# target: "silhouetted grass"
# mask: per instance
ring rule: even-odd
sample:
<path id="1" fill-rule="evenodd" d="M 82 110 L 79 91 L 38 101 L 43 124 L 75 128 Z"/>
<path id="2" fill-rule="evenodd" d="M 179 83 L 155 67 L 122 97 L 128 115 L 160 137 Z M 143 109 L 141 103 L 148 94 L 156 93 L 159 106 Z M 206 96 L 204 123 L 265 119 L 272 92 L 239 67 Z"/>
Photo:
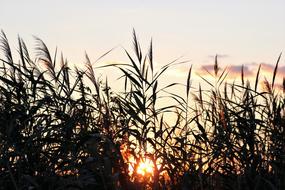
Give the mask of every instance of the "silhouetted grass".
<path id="1" fill-rule="evenodd" d="M 23 40 L 18 38 L 18 55 L 20 60 L 14 60 L 6 35 L 2 31 L 1 46 L 3 53 L 1 60 L 0 74 L 0 189 L 191 189 L 195 190 L 222 189 L 285 189 L 285 143 L 284 90 L 277 90 L 274 85 L 281 56 L 278 57 L 271 81 L 259 81 L 260 67 L 258 69 L 254 85 L 245 80 L 243 66 L 241 70 L 241 83 L 226 83 L 228 70 L 220 70 L 217 55 L 213 66 L 215 73 L 209 73 L 215 82 L 203 77 L 201 77 L 210 87 L 202 89 L 200 84 L 197 90 L 192 88 L 192 66 L 190 67 L 185 84 L 185 96 L 171 93 L 169 89 L 181 84 L 171 83 L 161 87 L 160 78 L 169 69 L 180 62 L 176 60 L 155 71 L 152 42 L 146 55 L 142 51 L 134 31 L 133 37 L 134 57 L 129 51 L 125 50 L 129 63 L 108 65 L 121 71 L 124 82 L 124 92 L 120 93 L 113 92 L 110 88 L 107 80 L 98 79 L 88 55 L 86 55 L 86 69 L 71 69 L 62 55 L 58 60 L 56 51 L 53 57 L 42 40 L 36 37 L 36 57 L 33 61 Z M 137 173 L 138 164 L 145 159 L 151 160 L 154 166 L 153 173 L 143 176 Z M 177 120 L 173 124 L 164 118 L 170 115 Z M 160 102 L 173 102 L 165 106 Z M 130 166 L 135 169 L 129 171 Z"/>

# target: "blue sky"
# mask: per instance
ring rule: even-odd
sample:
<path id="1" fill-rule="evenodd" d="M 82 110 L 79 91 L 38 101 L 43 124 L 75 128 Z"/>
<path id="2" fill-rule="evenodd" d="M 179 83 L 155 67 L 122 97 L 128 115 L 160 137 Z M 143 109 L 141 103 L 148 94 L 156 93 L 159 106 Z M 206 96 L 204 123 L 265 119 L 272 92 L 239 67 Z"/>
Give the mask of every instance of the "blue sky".
<path id="1" fill-rule="evenodd" d="M 52 50 L 57 46 L 61 50 L 71 63 L 80 64 L 84 61 L 84 54 L 86 50 L 93 61 L 106 51 L 115 46 L 121 46 L 131 50 L 132 29 L 135 27 L 144 50 L 147 50 L 149 39 L 153 37 L 156 62 L 162 65 L 182 55 L 187 60 L 191 60 L 189 64 L 193 64 L 196 68 L 213 63 L 213 54 L 225 55 L 220 60 L 222 65 L 235 65 L 259 63 L 264 63 L 268 64 L 275 63 L 279 53 L 285 49 L 285 1 L 279 0 L 253 0 L 249 1 L 243 0 L 221 0 L 217 1 L 209 0 L 196 1 L 192 0 L 168 1 L 164 0 L 112 0 L 106 0 L 102 1 L 94 0 L 75 1 L 69 0 L 51 0 L 47 1 L 39 0 L 27 0 L 23 1 L 7 0 L 0 0 L 1 7 L 0 16 L 0 28 L 5 31 L 15 50 L 17 34 L 24 38 L 31 50 L 34 44 L 32 34 L 42 38 Z M 115 61 L 123 61 L 127 59 L 122 50 L 118 48 L 105 59 Z"/>

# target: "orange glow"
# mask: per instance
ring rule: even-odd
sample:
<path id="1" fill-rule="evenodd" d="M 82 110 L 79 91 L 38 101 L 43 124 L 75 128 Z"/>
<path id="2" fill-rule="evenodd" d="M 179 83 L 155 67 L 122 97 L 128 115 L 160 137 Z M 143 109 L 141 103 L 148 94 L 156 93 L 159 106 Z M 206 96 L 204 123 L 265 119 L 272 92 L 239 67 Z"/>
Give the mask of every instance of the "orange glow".
<path id="1" fill-rule="evenodd" d="M 138 174 L 143 176 L 148 173 L 150 174 L 153 173 L 154 167 L 154 165 L 151 160 L 147 158 L 143 159 L 142 158 L 138 159 L 134 158 L 134 157 L 128 150 L 127 146 L 125 145 L 121 145 L 121 151 L 123 158 L 128 164 L 129 175 Z"/>
<path id="2" fill-rule="evenodd" d="M 136 174 L 143 176 L 152 176 L 154 171 L 154 164 L 151 159 L 147 158 L 142 159 L 144 160 L 137 161 L 131 156 L 127 158 L 129 163 L 128 168 L 130 176 L 131 175 L 135 173 Z"/>
<path id="3" fill-rule="evenodd" d="M 152 174 L 154 171 L 154 165 L 151 160 L 146 158 L 144 161 L 142 161 L 139 163 L 137 168 L 136 171 L 137 174 L 144 176 L 147 174 Z"/>
<path id="4" fill-rule="evenodd" d="M 166 171 L 166 170 L 161 171 L 162 167 L 163 167 L 162 160 L 158 158 L 158 159 L 153 158 L 153 156 L 149 153 L 139 154 L 139 153 L 134 156 L 129 150 L 127 145 L 123 143 L 120 147 L 120 150 L 123 158 L 128 167 L 128 172 L 131 181 L 140 183 L 142 182 L 146 184 L 151 184 L 153 181 L 155 177 L 159 176 L 165 180 L 165 183 L 171 179 Z M 156 169 L 154 168 L 157 167 Z"/>

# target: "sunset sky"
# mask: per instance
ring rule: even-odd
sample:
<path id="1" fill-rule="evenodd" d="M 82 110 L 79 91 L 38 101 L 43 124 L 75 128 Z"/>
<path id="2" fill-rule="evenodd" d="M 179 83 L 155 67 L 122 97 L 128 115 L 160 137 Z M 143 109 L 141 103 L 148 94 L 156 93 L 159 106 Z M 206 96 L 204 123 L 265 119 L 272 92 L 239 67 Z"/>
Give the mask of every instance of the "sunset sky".
<path id="1" fill-rule="evenodd" d="M 232 66 L 232 72 L 240 70 L 240 65 L 244 64 L 248 74 L 253 74 L 258 64 L 263 63 L 265 69 L 271 69 L 278 57 L 279 53 L 285 50 L 285 0 L 221 0 L 217 1 L 209 0 L 196 1 L 192 0 L 180 0 L 176 1 L 164 0 L 106 0 L 102 1 L 94 0 L 77 1 L 73 0 L 51 0 L 47 1 L 39 0 L 16 1 L 12 0 L 0 0 L 1 4 L 0 19 L 0 28 L 4 30 L 15 51 L 17 47 L 16 39 L 18 34 L 24 39 L 32 51 L 34 47 L 33 35 L 37 36 L 44 40 L 49 48 L 53 51 L 57 45 L 71 64 L 82 64 L 84 60 L 84 51 L 88 53 L 91 59 L 94 60 L 113 47 L 118 47 L 103 61 L 126 61 L 127 59 L 121 47 L 131 50 L 132 28 L 136 30 L 142 45 L 143 50 L 147 50 L 151 38 L 153 38 L 155 60 L 158 65 L 163 65 L 178 57 L 183 56 L 182 60 L 190 60 L 189 64 L 184 65 L 176 70 L 173 77 L 184 77 L 191 63 L 198 73 L 202 66 L 207 67 L 213 63 L 214 55 L 218 53 L 221 66 Z M 280 72 L 285 73 L 284 59 L 280 61 Z"/>

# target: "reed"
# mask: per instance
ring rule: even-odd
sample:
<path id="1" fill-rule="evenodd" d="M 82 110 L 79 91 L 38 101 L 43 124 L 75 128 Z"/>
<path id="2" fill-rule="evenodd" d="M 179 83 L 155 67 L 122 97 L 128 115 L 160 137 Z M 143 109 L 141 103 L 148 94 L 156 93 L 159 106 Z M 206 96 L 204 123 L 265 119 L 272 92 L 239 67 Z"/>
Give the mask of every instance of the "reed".
<path id="1" fill-rule="evenodd" d="M 42 40 L 35 37 L 36 45 L 36 58 L 32 59 L 23 40 L 18 37 L 18 62 L 14 58 L 7 37 L 2 30 L 0 41 L 2 52 L 0 72 L 0 189 L 190 189 L 194 190 L 227 189 L 241 190 L 246 189 L 285 189 L 285 123 L 284 110 L 285 106 L 284 81 L 282 90 L 276 88 L 276 77 L 281 56 L 278 57 L 271 81 L 260 81 L 261 66 L 258 68 L 254 85 L 246 80 L 243 65 L 241 71 L 241 83 L 227 83 L 228 69 L 220 70 L 218 56 L 214 58 L 213 73 L 207 71 L 214 82 L 206 77 L 200 77 L 209 86 L 203 89 L 200 84 L 196 90 L 192 86 L 192 66 L 190 66 L 185 83 L 185 95 L 172 94 L 171 90 L 182 84 L 172 83 L 162 86 L 161 77 L 175 65 L 182 63 L 178 60 L 171 62 L 156 70 L 154 66 L 154 53 L 152 40 L 146 55 L 142 51 L 136 33 L 133 31 L 133 53 L 123 50 L 129 61 L 123 64 L 107 65 L 118 69 L 122 74 L 119 80 L 124 80 L 124 92 L 114 92 L 109 85 L 108 79 L 104 80 L 97 77 L 97 71 L 86 53 L 85 69 L 71 68 L 63 56 L 57 57 L 57 50 L 52 54 Z M 148 159 L 152 164 L 152 173 L 140 174 L 138 170 L 140 163 Z M 176 121 L 170 124 L 166 118 L 171 115 Z M 165 106 L 160 102 L 172 102 Z"/>

